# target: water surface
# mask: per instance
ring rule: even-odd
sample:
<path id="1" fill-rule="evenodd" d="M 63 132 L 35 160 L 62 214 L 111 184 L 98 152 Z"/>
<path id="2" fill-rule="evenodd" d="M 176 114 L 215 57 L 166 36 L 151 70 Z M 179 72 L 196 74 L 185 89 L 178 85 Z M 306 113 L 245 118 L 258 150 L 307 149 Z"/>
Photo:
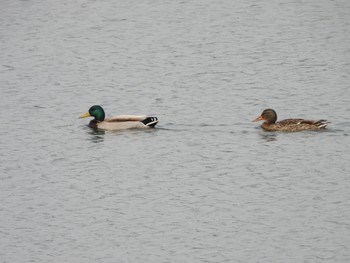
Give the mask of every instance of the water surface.
<path id="1" fill-rule="evenodd" d="M 350 262 L 350 197 L 349 192 L 350 76 L 350 2 L 346 1 L 100 1 L 19 1 L 1 0 L 0 29 L 1 148 L 0 153 L 0 262 Z M 160 117 L 158 128 L 145 131 L 95 132 L 88 128 L 86 119 L 77 119 L 93 104 L 102 104 L 108 116 L 116 114 L 151 114 Z M 275 108 L 280 119 L 292 117 L 328 119 L 332 122 L 328 130 L 323 132 L 281 133 L 264 132 L 252 120 L 268 107 Z"/>

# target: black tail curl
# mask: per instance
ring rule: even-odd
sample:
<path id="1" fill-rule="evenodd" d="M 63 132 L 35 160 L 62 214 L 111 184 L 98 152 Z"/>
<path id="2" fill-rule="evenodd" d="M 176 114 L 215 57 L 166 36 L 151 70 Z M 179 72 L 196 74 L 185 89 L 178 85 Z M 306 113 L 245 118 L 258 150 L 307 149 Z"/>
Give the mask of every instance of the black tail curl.
<path id="1" fill-rule="evenodd" d="M 148 117 L 142 121 L 143 124 L 150 127 L 154 127 L 159 121 L 157 117 Z"/>

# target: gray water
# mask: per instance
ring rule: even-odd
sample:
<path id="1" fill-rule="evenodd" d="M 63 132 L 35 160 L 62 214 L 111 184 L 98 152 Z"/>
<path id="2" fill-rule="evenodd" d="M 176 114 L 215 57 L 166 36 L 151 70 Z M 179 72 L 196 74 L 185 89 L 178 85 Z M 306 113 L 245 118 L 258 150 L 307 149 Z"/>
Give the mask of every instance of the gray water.
<path id="1" fill-rule="evenodd" d="M 248 1 L 242 0 L 164 1 L 22 0 L 0 0 L 0 87 L 1 91 L 0 168 L 0 262 L 350 262 L 350 84 L 350 0 L 321 1 Z M 158 116 L 160 122 L 157 129 L 110 132 L 95 132 L 87 127 L 88 120 L 77 118 L 95 104 L 103 105 L 108 116 L 120 114 L 146 114 Z M 278 133 L 264 132 L 253 120 L 267 107 L 276 109 L 280 119 L 295 117 L 316 119 L 322 118 L 333 122 L 325 132 Z"/>

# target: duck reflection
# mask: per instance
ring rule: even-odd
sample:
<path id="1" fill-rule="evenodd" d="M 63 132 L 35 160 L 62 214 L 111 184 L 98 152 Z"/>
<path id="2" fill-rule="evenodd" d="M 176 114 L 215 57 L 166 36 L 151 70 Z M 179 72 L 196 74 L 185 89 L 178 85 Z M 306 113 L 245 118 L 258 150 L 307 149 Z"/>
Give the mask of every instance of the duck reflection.
<path id="1" fill-rule="evenodd" d="M 277 133 L 273 132 L 269 132 L 263 131 L 261 133 L 260 131 L 260 136 L 264 141 L 268 142 L 277 141 Z"/>
<path id="2" fill-rule="evenodd" d="M 94 129 L 89 129 L 88 134 L 91 135 L 90 138 L 91 142 L 95 143 L 99 143 L 104 141 L 105 133 L 105 131 L 104 130 Z"/>

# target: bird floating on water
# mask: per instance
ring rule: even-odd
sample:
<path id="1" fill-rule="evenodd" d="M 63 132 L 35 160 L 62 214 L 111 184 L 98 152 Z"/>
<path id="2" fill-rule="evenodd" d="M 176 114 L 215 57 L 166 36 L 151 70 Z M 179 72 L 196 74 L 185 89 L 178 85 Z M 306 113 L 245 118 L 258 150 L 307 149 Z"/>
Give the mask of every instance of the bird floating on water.
<path id="1" fill-rule="evenodd" d="M 319 120 L 292 119 L 287 119 L 276 122 L 277 120 L 277 114 L 275 110 L 271 109 L 265 109 L 260 116 L 252 121 L 255 122 L 263 120 L 265 122 L 261 126 L 264 130 L 271 131 L 283 131 L 294 132 L 306 130 L 320 130 L 325 129 L 329 122 L 323 119 Z"/>
<path id="2" fill-rule="evenodd" d="M 95 118 L 89 122 L 89 127 L 96 129 L 109 130 L 119 130 L 137 128 L 153 128 L 159 122 L 157 117 L 149 117 L 145 115 L 139 115 L 141 116 L 133 115 L 120 115 L 105 119 L 105 113 L 103 109 L 100 105 L 95 105 L 90 108 L 88 112 L 80 116 L 79 118 L 93 117 Z"/>

